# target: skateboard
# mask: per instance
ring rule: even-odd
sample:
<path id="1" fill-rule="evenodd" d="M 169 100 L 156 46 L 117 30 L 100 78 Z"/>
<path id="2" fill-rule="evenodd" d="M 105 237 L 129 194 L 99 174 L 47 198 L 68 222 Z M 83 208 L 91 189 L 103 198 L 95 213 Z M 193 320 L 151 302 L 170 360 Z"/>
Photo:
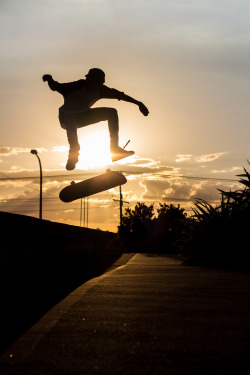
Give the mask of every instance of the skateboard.
<path id="1" fill-rule="evenodd" d="M 71 185 L 64 187 L 59 194 L 59 198 L 64 202 L 68 203 L 78 199 L 86 197 L 124 184 L 128 181 L 122 173 L 114 171 L 108 170 L 107 169 L 106 173 L 96 176 L 80 182 L 76 183 L 72 180 Z"/>
<path id="2" fill-rule="evenodd" d="M 78 199 L 87 197 L 112 188 L 125 184 L 127 181 L 126 177 L 120 172 L 111 171 L 109 168 L 105 173 L 91 178 L 77 183 L 76 184 L 73 180 L 70 185 L 62 189 L 59 194 L 59 198 L 64 202 L 71 202 Z M 114 162 L 134 154 L 134 151 L 129 151 L 125 156 L 117 155 L 112 155 L 112 161 Z M 125 149 L 128 144 L 131 141 L 129 140 L 122 149 Z"/>

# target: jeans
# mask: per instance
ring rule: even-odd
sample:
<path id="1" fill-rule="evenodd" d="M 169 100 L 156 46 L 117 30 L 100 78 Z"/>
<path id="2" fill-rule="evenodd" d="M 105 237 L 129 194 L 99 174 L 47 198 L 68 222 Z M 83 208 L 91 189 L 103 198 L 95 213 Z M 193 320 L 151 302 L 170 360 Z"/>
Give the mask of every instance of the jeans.
<path id="1" fill-rule="evenodd" d="M 79 150 L 80 146 L 78 142 L 77 129 L 83 127 L 102 121 L 108 121 L 108 125 L 110 137 L 110 143 L 111 149 L 118 147 L 119 129 L 119 122 L 117 110 L 113 108 L 103 107 L 98 108 L 93 108 L 82 112 L 69 114 L 64 114 L 62 110 L 59 113 L 59 120 L 62 128 L 66 129 L 68 141 L 70 147 L 70 151 Z"/>

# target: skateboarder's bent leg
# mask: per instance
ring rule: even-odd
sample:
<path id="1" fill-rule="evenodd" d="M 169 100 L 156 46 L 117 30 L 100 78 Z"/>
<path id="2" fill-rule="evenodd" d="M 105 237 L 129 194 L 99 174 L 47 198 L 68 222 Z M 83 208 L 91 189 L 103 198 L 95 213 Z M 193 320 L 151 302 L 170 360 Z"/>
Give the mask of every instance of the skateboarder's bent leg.
<path id="1" fill-rule="evenodd" d="M 112 156 L 112 161 L 116 161 L 135 153 L 132 151 L 127 151 L 119 147 L 119 122 L 117 110 L 113 108 L 105 107 L 99 108 L 93 108 L 79 114 L 76 114 L 75 123 L 77 124 L 77 128 L 83 127 L 89 125 L 102 121 L 108 121 L 109 132 L 110 136 L 110 149 Z"/>
<path id="2" fill-rule="evenodd" d="M 70 147 L 68 160 L 66 165 L 66 169 L 70 170 L 74 169 L 77 162 L 78 162 L 78 158 L 80 147 L 78 142 L 77 129 L 83 127 L 102 121 L 108 121 L 108 124 L 110 136 L 110 145 L 111 149 L 117 149 L 118 145 L 118 140 L 119 124 L 117 110 L 112 108 L 101 107 L 103 108 L 97 108 L 91 109 L 78 113 L 74 113 L 67 116 L 62 119 L 61 123 L 66 130 L 69 144 Z"/>
<path id="3" fill-rule="evenodd" d="M 119 122 L 117 110 L 113 108 L 105 107 L 100 108 L 95 108 L 91 109 L 78 113 L 70 114 L 67 118 L 67 124 L 65 120 L 64 122 L 70 147 L 69 155 L 69 159 L 66 166 L 66 169 L 70 170 L 74 169 L 76 164 L 78 160 L 78 156 L 80 147 L 78 142 L 77 133 L 77 128 L 85 127 L 86 126 L 103 121 L 108 121 L 108 125 L 110 137 L 110 148 L 112 156 L 112 160 L 118 160 L 125 157 L 130 155 L 131 152 L 126 151 L 119 147 Z"/>
<path id="4" fill-rule="evenodd" d="M 67 170 L 71 170 L 75 169 L 75 166 L 78 161 L 80 146 L 78 142 L 77 131 L 76 127 L 71 125 L 66 127 L 67 136 L 69 144 L 69 151 L 68 160 L 66 164 L 66 168 Z"/>
<path id="5" fill-rule="evenodd" d="M 119 147 L 119 122 L 117 110 L 113 108 L 105 107 L 90 109 L 86 111 L 76 115 L 77 119 L 76 123 L 78 128 L 86 126 L 98 122 L 107 120 L 109 129 L 110 137 L 110 149 L 112 156 L 112 161 L 116 161 L 128 156 L 129 156 L 135 153 L 132 151 L 127 151 Z"/>
<path id="6" fill-rule="evenodd" d="M 111 148 L 115 148 L 118 146 L 119 130 L 119 122 L 117 110 L 113 108 L 105 107 L 101 107 L 99 108 L 95 108 L 79 113 L 73 114 L 74 122 L 78 128 L 84 127 L 93 124 L 103 121 L 108 121 L 108 125 L 110 137 L 110 142 Z"/>
<path id="7" fill-rule="evenodd" d="M 76 126 L 70 125 L 72 126 L 67 126 L 66 129 L 68 141 L 70 147 L 70 151 L 75 152 L 73 151 L 78 151 L 80 150 L 80 146 L 78 142 L 77 130 Z"/>

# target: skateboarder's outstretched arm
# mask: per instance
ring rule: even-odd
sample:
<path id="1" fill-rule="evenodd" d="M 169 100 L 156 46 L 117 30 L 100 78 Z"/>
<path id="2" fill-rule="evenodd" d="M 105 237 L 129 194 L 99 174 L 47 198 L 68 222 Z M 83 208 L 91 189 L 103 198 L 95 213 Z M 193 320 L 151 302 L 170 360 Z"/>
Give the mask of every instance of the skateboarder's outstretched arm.
<path id="1" fill-rule="evenodd" d="M 42 78 L 44 82 L 48 82 L 48 84 L 51 90 L 53 91 L 57 91 L 57 87 L 58 88 L 60 84 L 56 81 L 55 82 L 51 75 L 47 74 L 44 74 Z"/>
<path id="2" fill-rule="evenodd" d="M 149 112 L 146 106 L 141 102 L 127 95 L 122 92 L 117 90 L 103 85 L 101 89 L 101 93 L 103 98 L 117 99 L 120 100 L 132 103 L 138 105 L 139 109 L 144 116 L 146 116 L 150 113 Z"/>
<path id="3" fill-rule="evenodd" d="M 44 82 L 48 82 L 48 84 L 49 86 L 52 91 L 56 91 L 63 95 L 66 95 L 76 90 L 81 88 L 83 84 L 84 80 L 82 79 L 77 81 L 66 83 L 60 83 L 54 80 L 51 75 L 48 74 L 44 74 L 42 78 Z"/>
<path id="4" fill-rule="evenodd" d="M 149 112 L 146 106 L 141 102 L 127 95 L 122 92 L 115 89 L 110 88 L 102 84 L 100 86 L 100 94 L 101 98 L 106 98 L 122 100 L 128 102 L 138 105 L 139 109 L 144 116 L 148 116 Z M 42 78 L 44 82 L 48 82 L 49 87 L 53 91 L 57 91 L 63 95 L 67 95 L 73 91 L 80 89 L 84 84 L 85 80 L 81 79 L 77 81 L 73 82 L 65 83 L 60 83 L 54 80 L 50 74 L 45 74 Z"/>
<path id="5" fill-rule="evenodd" d="M 138 101 L 131 97 L 123 93 L 123 95 L 122 95 L 120 100 L 122 100 L 128 102 L 133 103 L 139 106 L 139 109 L 144 116 L 146 116 L 150 113 L 149 112 L 147 108 L 143 103 Z"/>

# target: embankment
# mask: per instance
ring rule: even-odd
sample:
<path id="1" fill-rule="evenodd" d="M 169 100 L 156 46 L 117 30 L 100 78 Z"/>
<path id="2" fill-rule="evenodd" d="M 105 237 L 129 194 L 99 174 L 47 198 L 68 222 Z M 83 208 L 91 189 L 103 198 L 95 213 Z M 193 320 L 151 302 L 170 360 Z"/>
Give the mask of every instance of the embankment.
<path id="1" fill-rule="evenodd" d="M 0 212 L 1 233 L 0 250 L 0 296 L 1 300 L 0 323 L 1 338 L 0 343 L 0 353 L 4 350 L 18 337 L 33 324 L 47 311 L 78 286 L 89 279 L 103 273 L 121 254 L 121 249 L 115 233 L 106 232 L 36 219 L 31 217 Z"/>
<path id="2" fill-rule="evenodd" d="M 62 224 L 38 219 L 32 217 L 0 212 L 1 233 L 0 252 L 0 266 L 15 266 L 38 265 L 69 260 L 75 261 L 75 259 L 81 257 L 85 259 L 96 256 L 97 258 L 107 254 L 117 252 L 117 235 L 114 233 Z"/>

